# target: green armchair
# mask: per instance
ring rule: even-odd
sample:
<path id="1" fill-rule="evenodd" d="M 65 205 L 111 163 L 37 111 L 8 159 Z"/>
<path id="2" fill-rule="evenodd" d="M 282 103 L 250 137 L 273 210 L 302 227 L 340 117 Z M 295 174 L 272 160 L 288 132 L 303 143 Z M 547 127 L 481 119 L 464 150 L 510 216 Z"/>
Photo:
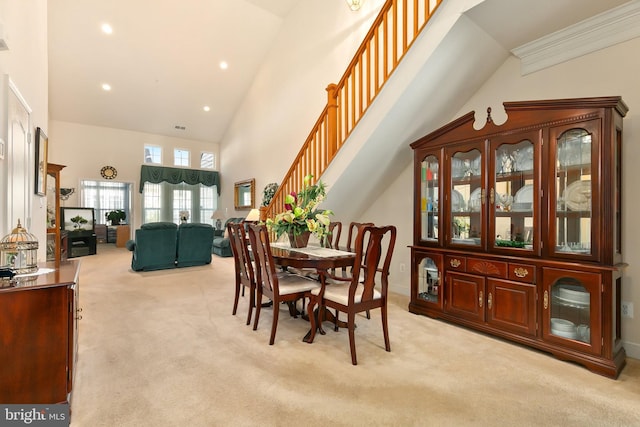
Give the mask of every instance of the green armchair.
<path id="1" fill-rule="evenodd" d="M 233 256 L 229 239 L 228 235 L 226 235 L 227 225 L 229 222 L 240 223 L 244 221 L 244 217 L 233 217 L 226 220 L 224 224 L 223 230 L 216 230 L 213 238 L 212 253 L 217 255 L 221 257 L 229 257 Z"/>

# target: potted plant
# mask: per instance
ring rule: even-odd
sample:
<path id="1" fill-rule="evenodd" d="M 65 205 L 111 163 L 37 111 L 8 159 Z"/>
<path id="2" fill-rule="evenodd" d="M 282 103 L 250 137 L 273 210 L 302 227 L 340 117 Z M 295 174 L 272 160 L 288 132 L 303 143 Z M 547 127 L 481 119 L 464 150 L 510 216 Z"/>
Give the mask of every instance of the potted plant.
<path id="1" fill-rule="evenodd" d="M 278 183 L 274 182 L 269 184 L 264 188 L 263 193 L 263 198 L 261 206 L 266 207 L 270 204 L 279 186 Z"/>
<path id="2" fill-rule="evenodd" d="M 114 211 L 106 212 L 105 216 L 107 220 L 111 221 L 111 225 L 119 225 L 125 221 L 126 217 L 126 213 L 122 210 L 112 210 Z"/>
<path id="3" fill-rule="evenodd" d="M 267 219 L 266 224 L 269 229 L 275 232 L 278 238 L 285 232 L 288 236 L 292 247 L 305 247 L 311 234 L 315 235 L 321 241 L 328 232 L 328 226 L 330 222 L 329 216 L 334 213 L 330 210 L 320 210 L 318 207 L 324 199 L 326 192 L 325 184 L 320 181 L 312 185 L 310 183 L 314 175 L 307 175 L 304 179 L 303 188 L 297 193 L 293 192 L 285 197 L 285 211 L 276 215 L 274 219 Z"/>

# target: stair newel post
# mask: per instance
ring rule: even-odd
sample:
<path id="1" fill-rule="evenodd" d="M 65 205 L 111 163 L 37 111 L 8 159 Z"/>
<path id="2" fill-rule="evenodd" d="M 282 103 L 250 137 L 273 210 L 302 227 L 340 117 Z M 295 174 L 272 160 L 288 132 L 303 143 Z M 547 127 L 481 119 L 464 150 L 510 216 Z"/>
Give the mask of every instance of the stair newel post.
<path id="1" fill-rule="evenodd" d="M 337 144 L 338 131 L 337 126 L 337 107 L 338 109 L 336 91 L 337 85 L 332 83 L 326 88 L 328 97 L 327 106 L 327 122 L 328 126 L 327 135 L 327 152 L 328 158 L 327 160 L 329 163 L 334 156 L 338 149 Z"/>

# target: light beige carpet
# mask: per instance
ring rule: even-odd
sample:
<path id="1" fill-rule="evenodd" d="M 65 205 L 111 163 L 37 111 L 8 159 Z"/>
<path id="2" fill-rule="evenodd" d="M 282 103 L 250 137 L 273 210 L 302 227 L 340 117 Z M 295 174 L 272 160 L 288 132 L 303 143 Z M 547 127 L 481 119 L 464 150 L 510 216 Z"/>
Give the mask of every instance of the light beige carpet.
<path id="1" fill-rule="evenodd" d="M 268 345 L 272 309 L 263 309 L 257 332 L 245 325 L 248 297 L 240 299 L 238 316 L 231 316 L 234 288 L 232 259 L 215 257 L 209 266 L 141 273 L 130 271 L 130 252 L 110 245 L 99 245 L 98 255 L 81 258 L 80 304 L 83 318 L 80 322 L 79 353 L 72 406 L 72 426 L 291 426 L 640 426 L 640 361 L 630 360 L 618 380 L 607 379 L 574 364 L 563 362 L 543 353 L 425 317 L 408 313 L 406 296 L 394 295 L 389 308 L 391 353 L 384 351 L 379 311 L 372 312 L 372 319 L 359 318 L 356 339 L 359 366 L 351 366 L 347 332 L 330 330 L 310 345 L 300 341 L 310 326 L 304 320 L 291 318 L 282 306 L 275 345 Z"/>

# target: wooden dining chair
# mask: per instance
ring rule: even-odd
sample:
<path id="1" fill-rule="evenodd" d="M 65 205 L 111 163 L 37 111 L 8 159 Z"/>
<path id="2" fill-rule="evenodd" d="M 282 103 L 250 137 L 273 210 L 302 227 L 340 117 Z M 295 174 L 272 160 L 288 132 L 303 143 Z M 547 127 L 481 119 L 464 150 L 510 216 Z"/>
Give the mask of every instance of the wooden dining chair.
<path id="1" fill-rule="evenodd" d="M 325 287 L 323 295 L 321 295 L 321 289 L 312 289 L 311 294 L 319 299 L 320 313 L 325 308 L 332 308 L 340 312 L 346 313 L 352 363 L 357 364 L 354 334 L 355 326 L 355 315 L 360 312 L 381 308 L 382 325 L 386 351 L 390 351 L 390 344 L 388 331 L 387 308 L 388 280 L 390 265 L 396 238 L 396 226 L 390 226 L 378 227 L 367 225 L 359 228 L 354 247 L 356 255 L 351 277 L 347 278 L 335 277 L 338 282 Z M 376 286 L 377 282 L 380 286 L 378 290 Z M 340 279 L 344 283 L 339 283 Z"/>
<path id="2" fill-rule="evenodd" d="M 349 226 L 346 245 L 346 251 L 355 252 L 355 241 L 358 231 L 361 227 L 368 226 L 374 226 L 374 223 L 370 222 L 350 222 Z M 347 277 L 352 274 L 352 270 L 343 269 L 343 277 Z M 370 313 L 368 310 L 366 314 L 367 319 L 370 319 Z M 336 319 L 338 319 L 338 311 L 335 314 Z M 335 329 L 337 330 L 338 327 L 336 322 Z"/>
<path id="3" fill-rule="evenodd" d="M 251 320 L 252 312 L 255 303 L 256 285 L 254 267 L 249 253 L 246 233 L 244 224 L 229 222 L 227 226 L 230 244 L 234 258 L 235 272 L 235 296 L 232 314 L 236 315 L 241 289 L 244 297 L 245 288 L 248 288 L 250 293 L 247 320 L 246 324 L 249 325 Z"/>
<path id="4" fill-rule="evenodd" d="M 269 234 L 266 226 L 262 224 L 249 224 L 249 236 L 256 266 L 256 288 L 257 300 L 261 301 L 264 295 L 273 301 L 273 315 L 271 332 L 269 344 L 274 344 L 278 321 L 280 306 L 282 302 L 292 303 L 308 295 L 311 290 L 320 289 L 321 285 L 316 281 L 299 275 L 278 273 L 279 268 L 275 264 L 271 252 Z M 262 305 L 258 304 L 256 309 L 253 330 L 257 329 Z"/>
<path id="5" fill-rule="evenodd" d="M 321 246 L 334 249 L 338 249 L 339 241 L 341 236 L 342 226 L 341 222 L 335 221 L 337 222 L 330 222 L 328 226 L 328 235 L 324 237 L 322 243 L 321 241 Z"/>

